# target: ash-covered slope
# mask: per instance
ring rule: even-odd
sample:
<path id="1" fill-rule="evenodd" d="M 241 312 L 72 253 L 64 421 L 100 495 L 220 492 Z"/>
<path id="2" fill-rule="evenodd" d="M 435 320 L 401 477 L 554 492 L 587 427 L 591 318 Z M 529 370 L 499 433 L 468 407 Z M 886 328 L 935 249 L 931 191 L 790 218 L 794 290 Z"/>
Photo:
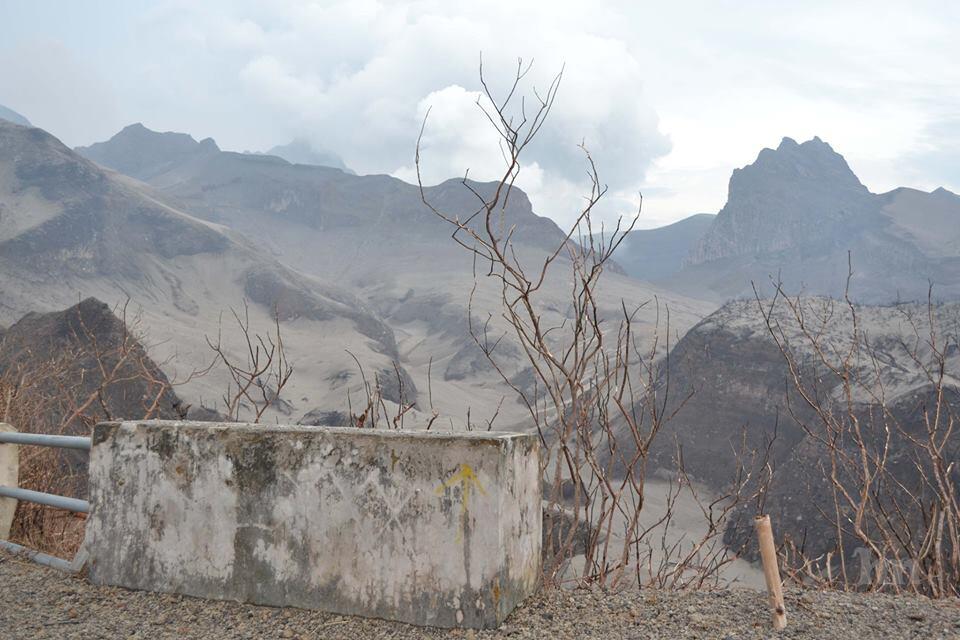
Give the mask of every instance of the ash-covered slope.
<path id="1" fill-rule="evenodd" d="M 749 451 L 764 452 L 772 439 L 771 462 L 776 472 L 765 510 L 775 515 L 780 534 L 790 534 L 795 541 L 806 539 L 813 556 L 830 547 L 832 533 L 816 509 L 827 508 L 828 483 L 818 465 L 829 458 L 823 443 L 832 436 L 797 392 L 786 360 L 768 330 L 757 301 L 735 301 L 727 304 L 690 330 L 674 347 L 660 379 L 662 385 L 669 383 L 669 413 L 679 407 L 676 417 L 665 427 L 651 453 L 655 464 L 671 469 L 678 444 L 682 449 L 685 468 L 695 478 L 718 491 L 733 482 L 741 453 L 749 464 Z M 922 441 L 925 427 L 921 407 L 934 407 L 932 379 L 939 369 L 930 347 L 930 319 L 937 331 L 936 347 L 945 352 L 943 421 L 960 418 L 960 303 L 939 304 L 929 310 L 925 304 L 905 303 L 887 306 L 856 305 L 858 346 L 849 376 L 852 382 L 850 401 L 871 451 L 882 451 L 886 428 L 895 421 Z M 822 298 L 807 298 L 800 303 L 804 319 L 803 328 L 781 300 L 771 315 L 771 323 L 780 330 L 799 368 L 805 389 L 836 415 L 845 416 L 847 399 L 840 379 L 826 369 L 808 336 L 815 336 L 827 361 L 837 367 L 854 342 L 855 329 L 852 315 L 844 303 Z M 910 440 L 894 429 L 889 454 L 904 486 L 916 486 L 920 479 L 911 464 Z M 730 541 L 746 542 L 753 534 L 747 519 L 743 529 L 731 532 Z M 960 453 L 960 435 L 954 435 L 947 446 L 954 456 Z M 618 440 L 625 444 L 632 441 L 625 428 Z M 841 440 L 842 446 L 852 446 L 849 434 Z M 887 411 L 879 409 L 881 397 Z M 813 438 L 803 425 L 819 436 Z"/>
<path id="2" fill-rule="evenodd" d="M 198 142 L 185 133 L 158 133 L 137 124 L 128 126 L 108 141 L 77 149 L 77 152 L 108 168 L 150 183 L 208 220 L 228 224 L 259 239 L 267 223 L 293 223 L 326 233 L 354 231 L 383 241 L 384 248 L 394 247 L 395 252 L 405 252 L 403 244 L 397 242 L 397 233 L 406 240 L 437 239 L 450 233 L 423 204 L 419 187 L 385 175 L 354 176 L 333 168 L 304 164 L 294 165 L 278 156 L 222 152 L 210 138 Z M 551 249 L 564 235 L 552 221 L 535 215 L 525 194 L 515 189 L 511 204 L 505 212 L 504 226 L 516 225 L 515 237 L 521 242 Z M 427 197 L 437 205 L 465 217 L 477 209 L 476 197 L 456 179 L 426 190 Z M 483 192 L 493 187 L 474 183 L 473 187 Z"/>
<path id="3" fill-rule="evenodd" d="M 788 363 L 770 335 L 757 301 L 731 301 L 688 331 L 672 350 L 668 361 L 670 393 L 675 403 L 686 402 L 664 437 L 657 459 L 665 465 L 673 454 L 673 436 L 678 437 L 692 475 L 717 488 L 729 481 L 736 463 L 733 453 L 745 430 L 747 443 L 755 449 L 777 430 L 774 454 L 783 459 L 803 437 L 802 431 L 788 413 L 788 402 L 802 416 L 805 409 L 793 390 Z M 894 406 L 925 391 L 931 383 L 921 364 L 933 365 L 927 344 L 929 325 L 925 303 L 904 303 L 886 306 L 856 305 L 860 347 L 854 373 L 862 381 L 874 381 L 879 371 L 884 400 Z M 805 329 L 822 342 L 824 351 L 835 365 L 853 343 L 854 321 L 844 303 L 824 298 L 803 299 Z M 770 321 L 782 331 L 798 360 L 806 367 L 819 358 L 795 318 L 781 300 L 775 308 Z M 960 302 L 935 305 L 931 313 L 942 344 L 955 345 L 960 325 Z M 960 348 L 947 347 L 946 384 L 960 390 Z M 857 383 L 851 400 L 866 407 L 874 404 L 881 388 Z M 821 374 L 819 393 L 841 401 L 839 382 L 833 375 Z M 664 370 L 662 382 L 668 381 Z"/>
<path id="4" fill-rule="evenodd" d="M 343 350 L 348 349 L 371 371 L 393 371 L 398 349 L 392 331 L 360 300 L 341 289 L 292 270 L 259 251 L 236 232 L 192 216 L 144 184 L 107 171 L 76 154 L 46 132 L 0 121 L 0 213 L 4 223 L 0 229 L 0 321 L 10 322 L 28 312 L 60 309 L 91 294 L 113 306 L 130 297 L 132 309 L 142 309 L 144 324 L 160 362 L 169 362 L 167 374 L 180 379 L 210 362 L 205 336 L 217 337 L 223 316 L 223 337 L 228 349 L 241 348 L 229 311 L 250 302 L 251 329 L 269 332 L 275 311 L 280 316 L 291 361 L 302 375 L 291 389 L 295 409 L 307 410 L 312 405 L 345 395 L 346 389 L 320 383 L 331 371 L 353 370 L 353 358 Z M 223 392 L 225 380 L 216 373 L 194 381 L 186 392 L 190 401 L 214 404 Z M 323 350 L 319 336 L 327 336 L 332 346 Z M 415 396 L 412 382 L 406 390 Z"/>
<path id="5" fill-rule="evenodd" d="M 385 175 L 353 176 L 332 168 L 287 163 L 281 158 L 262 155 L 203 151 L 196 141 L 178 163 L 168 165 L 166 134 L 127 129 L 97 148 L 97 160 L 122 171 L 126 167 L 152 167 L 151 171 L 136 173 L 167 199 L 195 215 L 243 234 L 263 252 L 300 271 L 347 288 L 381 316 L 396 334 L 399 359 L 421 391 L 432 384 L 434 402 L 441 413 L 464 417 L 466 406 L 492 414 L 505 395 L 509 401 L 500 415 L 504 427 L 524 414 L 511 400 L 513 394 L 490 368 L 468 335 L 468 304 L 474 283 L 475 266 L 469 253 L 450 239 L 452 229 L 423 204 L 423 195 L 437 208 L 463 219 L 477 211 L 478 201 L 471 188 L 484 195 L 495 185 L 472 182 L 469 189 L 456 179 L 424 189 Z M 536 215 L 526 194 L 514 188 L 505 211 L 495 220 L 500 235 L 511 232 L 519 257 L 529 264 L 539 261 L 564 241 L 565 235 L 550 219 Z M 630 306 L 655 297 L 671 307 L 672 329 L 683 331 L 712 310 L 713 305 L 673 295 L 609 270 L 602 297 L 612 319 L 620 316 L 622 299 Z M 490 336 L 508 331 L 501 324 L 500 292 L 481 266 L 476 268 L 479 284 L 473 295 L 473 313 L 479 327 L 490 314 Z M 565 264 L 560 263 L 543 289 L 545 321 L 563 322 L 570 304 Z M 523 353 L 509 344 L 509 336 L 501 343 L 505 369 L 511 374 L 524 366 Z M 652 304 L 639 313 L 638 335 L 648 339 L 658 315 Z M 136 138 L 136 158 L 127 155 L 128 138 Z M 319 413 L 346 408 L 339 406 L 316 406 Z"/>
<path id="6" fill-rule="evenodd" d="M 870 193 L 840 155 L 818 137 L 800 144 L 785 137 L 777 149 L 763 149 L 754 163 L 734 172 L 730 180 L 728 201 L 702 239 L 691 252 L 682 271 L 662 282 L 666 286 L 723 299 L 751 293 L 751 280 L 761 287 L 769 286 L 771 278 L 780 278 L 792 290 L 802 288 L 809 294 L 838 295 L 845 289 L 849 254 L 854 268 L 850 291 L 856 299 L 867 302 L 925 299 L 929 282 L 934 282 L 936 294 L 945 298 L 960 297 L 960 199 L 942 189 L 930 194 L 905 189 L 881 195 Z"/>

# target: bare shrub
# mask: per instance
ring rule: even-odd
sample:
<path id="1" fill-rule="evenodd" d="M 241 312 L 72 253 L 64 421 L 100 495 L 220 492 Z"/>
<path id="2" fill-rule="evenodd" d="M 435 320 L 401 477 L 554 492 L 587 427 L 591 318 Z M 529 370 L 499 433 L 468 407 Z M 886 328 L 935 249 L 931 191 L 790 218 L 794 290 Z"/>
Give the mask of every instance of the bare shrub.
<path id="1" fill-rule="evenodd" d="M 229 378 L 221 399 L 226 420 L 236 422 L 245 420 L 254 423 L 259 423 L 268 409 L 281 401 L 281 394 L 293 375 L 293 369 L 286 355 L 278 312 L 274 314 L 274 327 L 270 334 L 257 333 L 251 329 L 248 304 L 244 300 L 243 315 L 231 308 L 231 313 L 243 346 L 242 360 L 235 357 L 224 347 L 222 337 L 222 321 L 215 341 L 207 337 L 207 344 L 215 355 L 214 360 L 204 372 L 208 372 L 220 364 L 227 373 Z"/>
<path id="2" fill-rule="evenodd" d="M 127 417 L 146 418 L 173 417 L 173 385 L 149 358 L 139 339 L 140 317 L 128 318 L 126 307 L 121 308 L 119 321 L 111 316 L 107 327 L 90 325 L 101 321 L 109 311 L 99 309 L 94 301 L 85 301 L 66 312 L 67 336 L 54 335 L 34 349 L 15 344 L 8 334 L 0 344 L 0 351 L 8 365 L 0 375 L 0 420 L 11 424 L 20 431 L 62 435 L 88 435 L 97 422 Z M 84 453 L 51 448 L 20 447 L 20 486 L 31 490 L 82 498 L 86 493 L 86 462 Z M 18 505 L 11 535 L 15 541 L 54 555 L 72 556 L 83 538 L 84 516 L 21 501 Z"/>
<path id="3" fill-rule="evenodd" d="M 754 465 L 741 465 L 725 496 L 706 500 L 684 472 L 681 454 L 665 511 L 648 524 L 645 508 L 648 450 L 677 410 L 666 411 L 670 376 L 660 357 L 669 351 L 669 311 L 654 300 L 632 305 L 622 300 L 615 315 L 601 309 L 599 285 L 624 237 L 636 224 L 640 210 L 628 221 L 619 220 L 611 232 L 594 226 L 593 213 L 606 192 L 590 153 L 583 147 L 591 189 L 578 216 L 552 251 L 539 261 L 518 254 L 508 207 L 521 166 L 521 156 L 543 126 L 556 98 L 562 74 L 556 76 L 544 92 L 518 98 L 520 86 L 531 67 L 519 61 L 513 81 L 499 102 L 490 89 L 480 66 L 483 97 L 477 103 L 500 138 L 505 165 L 501 178 L 489 189 L 464 179 L 462 183 L 476 197 L 476 211 L 464 217 L 443 210 L 428 199 L 421 174 L 421 141 L 417 144 L 416 165 L 424 205 L 452 228 L 452 239 L 474 257 L 476 291 L 480 278 L 492 279 L 498 287 L 501 317 L 496 321 L 524 353 L 532 382 L 522 385 L 502 368 L 498 352 L 502 340 L 492 333 L 491 323 L 470 324 L 470 335 L 495 370 L 522 402 L 542 443 L 542 473 L 545 496 L 545 584 L 595 584 L 612 587 L 633 583 L 694 589 L 717 583 L 721 569 L 735 557 L 721 541 L 725 519 L 737 504 L 754 496 L 758 483 L 752 481 Z M 701 537 L 679 542 L 668 541 L 666 534 L 680 495 L 693 500 L 702 511 L 706 529 Z M 544 312 L 544 289 L 553 277 L 570 287 L 565 319 L 553 323 Z M 636 336 L 635 316 L 647 305 L 655 305 L 659 321 L 652 335 Z"/>
<path id="4" fill-rule="evenodd" d="M 246 306 L 243 315 L 233 313 L 245 352 L 238 359 L 222 344 L 219 333 L 216 341 L 208 340 L 214 355 L 209 365 L 178 380 L 169 380 L 150 356 L 140 316 L 128 316 L 126 305 L 115 316 L 99 302 L 86 301 L 66 312 L 67 336 L 55 335 L 35 349 L 15 344 L 8 334 L 0 345 L 0 353 L 7 364 L 0 375 L 0 421 L 8 422 L 20 431 L 62 435 L 90 435 L 95 424 L 103 421 L 149 419 L 185 419 L 192 408 L 179 399 L 174 390 L 222 366 L 230 381 L 222 397 L 227 419 L 259 422 L 269 408 L 282 400 L 280 395 L 294 373 L 286 355 L 279 320 L 275 319 L 272 333 L 263 335 L 252 331 Z M 86 497 L 86 454 L 67 450 L 26 446 L 20 448 L 20 486 L 32 490 L 78 498 Z M 18 505 L 11 538 L 29 547 L 63 557 L 73 556 L 83 539 L 84 516 L 21 501 Z M 107 326 L 90 326 L 93 321 Z"/>
<path id="5" fill-rule="evenodd" d="M 892 307 L 902 330 L 898 339 L 875 338 L 862 323 L 862 310 L 850 300 L 849 290 L 843 301 L 790 297 L 778 283 L 771 299 L 756 297 L 769 333 L 778 346 L 789 369 L 792 402 L 787 404 L 791 416 L 802 428 L 816 455 L 808 467 L 821 491 L 810 496 L 810 506 L 819 518 L 819 548 L 811 551 L 808 543 L 788 536 L 781 549 L 788 576 L 799 583 L 852 590 L 905 591 L 935 597 L 960 596 L 960 504 L 957 496 L 960 486 L 958 416 L 960 405 L 960 349 L 957 320 L 929 296 L 925 304 L 899 304 Z"/>
<path id="6" fill-rule="evenodd" d="M 407 414 L 416 408 L 416 403 L 408 400 L 406 387 L 399 363 L 393 362 L 392 372 L 375 372 L 371 380 L 357 357 L 352 352 L 347 351 L 356 364 L 362 383 L 362 404 L 354 406 L 352 394 L 348 390 L 347 395 L 349 426 L 357 428 L 385 428 L 400 430 L 404 428 Z M 392 411 L 387 399 L 386 384 L 395 380 L 396 385 L 395 402 L 396 407 Z M 438 416 L 439 412 L 433 411 L 432 417 L 426 428 L 429 429 Z M 429 392 L 432 406 L 432 383 Z M 388 375 L 393 379 L 387 380 L 383 377 Z"/>

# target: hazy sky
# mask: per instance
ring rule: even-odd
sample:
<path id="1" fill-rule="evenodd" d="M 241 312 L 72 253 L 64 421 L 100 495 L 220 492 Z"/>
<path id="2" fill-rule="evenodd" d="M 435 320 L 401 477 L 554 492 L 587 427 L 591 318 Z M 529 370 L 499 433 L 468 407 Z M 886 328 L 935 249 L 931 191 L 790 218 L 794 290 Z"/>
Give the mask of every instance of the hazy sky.
<path id="1" fill-rule="evenodd" d="M 216 139 L 222 149 L 259 151 L 301 135 L 338 154 L 359 173 L 390 173 L 410 180 L 416 135 L 425 110 L 433 106 L 425 140 L 424 163 L 430 181 L 461 175 L 468 166 L 473 177 L 490 178 L 500 166 L 500 155 L 475 103 L 481 50 L 489 77 L 502 87 L 519 56 L 536 59 L 531 81 L 541 89 L 565 63 L 566 69 L 553 115 L 529 155 L 520 183 L 529 192 L 537 212 L 565 222 L 574 214 L 584 187 L 584 161 L 577 146 L 582 140 L 592 151 L 611 194 L 606 211 L 629 211 L 641 190 L 645 195 L 643 226 L 657 226 L 697 212 L 715 212 L 722 206 L 731 169 L 751 162 L 763 146 L 776 146 L 783 135 L 802 140 L 818 135 L 843 154 L 867 186 L 878 193 L 902 185 L 960 191 L 960 10 L 958 3 L 810 2 L 691 2 L 475 1 L 173 1 L 61 2 L 0 0 L 0 101 L 73 146 L 106 139 L 130 122 Z"/>

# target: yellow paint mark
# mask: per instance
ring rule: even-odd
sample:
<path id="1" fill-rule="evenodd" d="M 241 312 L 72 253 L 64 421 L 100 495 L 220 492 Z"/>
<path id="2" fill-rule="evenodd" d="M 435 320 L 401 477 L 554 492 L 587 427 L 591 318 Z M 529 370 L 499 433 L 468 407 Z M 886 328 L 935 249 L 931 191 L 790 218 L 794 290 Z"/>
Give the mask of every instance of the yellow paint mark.
<path id="1" fill-rule="evenodd" d="M 468 515 L 469 507 L 469 499 L 472 491 L 476 490 L 482 495 L 486 495 L 486 491 L 480 482 L 476 473 L 470 465 L 464 464 L 460 464 L 457 472 L 441 484 L 436 490 L 437 496 L 441 495 L 447 490 L 459 485 L 461 489 L 462 503 L 462 512 L 461 527 L 456 540 L 458 543 L 462 541 Z"/>
<path id="2" fill-rule="evenodd" d="M 461 492 L 463 499 L 464 510 L 468 508 L 469 495 L 474 488 L 483 495 L 487 493 L 481 484 L 475 472 L 470 465 L 460 464 L 458 471 L 440 485 L 436 491 L 437 495 L 442 495 L 445 490 L 453 487 L 459 484 L 461 488 Z"/>

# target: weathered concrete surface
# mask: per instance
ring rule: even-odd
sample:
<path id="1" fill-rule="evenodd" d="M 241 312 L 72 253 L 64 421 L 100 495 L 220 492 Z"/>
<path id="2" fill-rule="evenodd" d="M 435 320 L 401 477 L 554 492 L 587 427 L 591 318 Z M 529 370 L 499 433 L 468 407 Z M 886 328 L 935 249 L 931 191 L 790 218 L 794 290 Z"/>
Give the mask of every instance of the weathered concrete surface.
<path id="1" fill-rule="evenodd" d="M 0 485 L 17 487 L 19 482 L 19 455 L 18 446 L 14 444 L 0 444 Z M 13 521 L 18 500 L 11 498 L 0 498 L 0 539 L 8 539 Z M 13 427 L 5 423 L 0 423 L 0 432 L 17 432 Z"/>
<path id="2" fill-rule="evenodd" d="M 87 525 L 90 579 L 96 583 L 274 605 L 303 607 L 446 627 L 494 627 L 536 587 L 540 572 L 541 520 L 538 444 L 535 437 L 523 434 L 473 433 L 450 434 L 294 426 L 232 425 L 178 422 L 103 423 L 95 428 L 90 461 L 91 512 Z"/>

